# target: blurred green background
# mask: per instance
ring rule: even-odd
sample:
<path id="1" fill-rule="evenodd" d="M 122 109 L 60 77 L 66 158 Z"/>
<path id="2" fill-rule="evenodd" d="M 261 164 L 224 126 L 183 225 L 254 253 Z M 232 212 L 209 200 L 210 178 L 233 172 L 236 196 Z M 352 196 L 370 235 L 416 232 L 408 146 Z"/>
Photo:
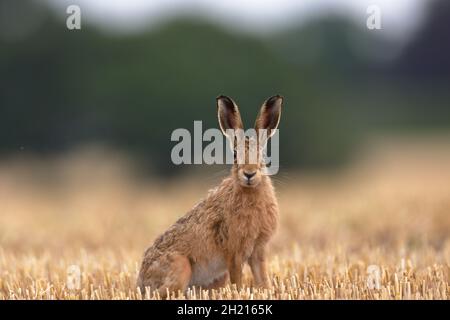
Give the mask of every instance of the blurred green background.
<path id="1" fill-rule="evenodd" d="M 174 144 L 170 139 L 171 132 L 178 127 L 193 129 L 193 120 L 204 120 L 204 128 L 217 127 L 215 97 L 220 94 L 230 95 L 238 102 L 246 126 L 252 125 L 258 109 L 265 98 L 278 93 L 285 96 L 285 107 L 280 128 L 281 164 L 290 168 L 334 167 L 344 164 L 354 156 L 371 134 L 390 132 L 425 132 L 450 129 L 450 1 L 427 1 L 423 20 L 410 39 L 400 48 L 396 42 L 379 31 L 365 28 L 366 14 L 362 13 L 361 24 L 341 14 L 325 14 L 298 24 L 294 21 L 284 28 L 259 34 L 230 30 L 201 16 L 178 16 L 137 32 L 106 32 L 88 20 L 82 20 L 82 30 L 70 31 L 66 28 L 64 10 L 59 14 L 46 1 L 0 1 L 0 151 L 2 157 L 23 152 L 50 154 L 60 153 L 85 143 L 98 143 L 122 150 L 143 161 L 162 174 L 174 172 L 169 153 Z"/>

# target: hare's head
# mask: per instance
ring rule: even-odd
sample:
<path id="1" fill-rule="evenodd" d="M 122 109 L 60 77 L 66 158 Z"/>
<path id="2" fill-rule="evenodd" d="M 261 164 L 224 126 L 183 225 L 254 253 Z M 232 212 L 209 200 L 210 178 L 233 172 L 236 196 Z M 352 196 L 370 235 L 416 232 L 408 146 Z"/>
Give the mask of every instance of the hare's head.
<path id="1" fill-rule="evenodd" d="M 232 172 L 235 179 L 239 182 L 241 186 L 250 188 L 258 185 L 262 178 L 263 174 L 262 170 L 265 166 L 263 152 L 269 138 L 274 135 L 279 124 L 283 99 L 281 96 L 277 95 L 271 97 L 264 102 L 256 119 L 254 130 L 247 130 L 244 135 L 244 129 L 238 107 L 231 98 L 224 96 L 217 97 L 218 118 L 220 127 L 224 135 L 228 138 L 233 149 L 234 157 L 234 163 Z"/>

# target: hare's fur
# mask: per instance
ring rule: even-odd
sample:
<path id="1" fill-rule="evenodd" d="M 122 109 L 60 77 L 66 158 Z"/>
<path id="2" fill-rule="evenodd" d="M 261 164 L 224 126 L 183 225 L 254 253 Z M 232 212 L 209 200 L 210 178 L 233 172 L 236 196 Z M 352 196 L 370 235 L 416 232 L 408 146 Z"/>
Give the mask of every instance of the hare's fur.
<path id="1" fill-rule="evenodd" d="M 198 286 L 204 288 L 216 288 L 225 285 L 229 277 L 232 282 L 241 287 L 243 263 L 249 263 L 253 276 L 255 286 L 269 286 L 269 281 L 266 268 L 266 246 L 276 229 L 278 216 L 278 205 L 273 186 L 269 177 L 259 173 L 262 164 L 247 164 L 239 165 L 235 163 L 232 168 L 230 177 L 224 179 L 220 185 L 209 192 L 206 198 L 199 203 L 173 225 L 163 234 L 156 239 L 152 246 L 146 250 L 138 277 L 137 285 L 143 291 L 147 286 L 151 290 L 158 290 L 164 297 L 167 291 L 184 291 L 191 286 Z M 241 173 L 247 171 L 258 171 L 259 182 L 253 187 L 248 187 L 241 182 Z M 231 99 L 224 97 L 228 103 L 232 102 L 233 106 L 228 107 L 238 108 Z"/>

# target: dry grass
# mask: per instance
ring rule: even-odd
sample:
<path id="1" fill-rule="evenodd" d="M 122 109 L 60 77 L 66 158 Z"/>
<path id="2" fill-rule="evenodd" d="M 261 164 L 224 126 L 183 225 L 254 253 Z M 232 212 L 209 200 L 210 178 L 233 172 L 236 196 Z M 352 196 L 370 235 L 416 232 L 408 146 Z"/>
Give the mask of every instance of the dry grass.
<path id="1" fill-rule="evenodd" d="M 280 199 L 281 224 L 270 250 L 270 276 L 274 286 L 268 290 L 253 289 L 249 269 L 245 268 L 244 287 L 241 291 L 228 287 L 216 292 L 190 291 L 180 298 L 202 299 L 448 299 L 450 294 L 450 152 L 441 146 L 409 147 L 403 143 L 399 153 L 389 149 L 370 155 L 371 160 L 338 175 L 293 175 L 283 172 L 276 182 Z M 64 158 L 30 165 L 28 161 L 3 161 L 0 170 L 0 299 L 127 299 L 158 298 L 148 293 L 143 297 L 134 286 L 141 255 L 154 238 L 194 204 L 218 180 L 206 177 L 167 182 L 143 181 L 130 175 L 126 165 L 109 154 L 77 152 Z M 68 289 L 66 282 L 70 265 L 79 266 L 81 273 L 81 289 Z M 379 283 L 368 281 L 374 268 L 380 268 Z"/>

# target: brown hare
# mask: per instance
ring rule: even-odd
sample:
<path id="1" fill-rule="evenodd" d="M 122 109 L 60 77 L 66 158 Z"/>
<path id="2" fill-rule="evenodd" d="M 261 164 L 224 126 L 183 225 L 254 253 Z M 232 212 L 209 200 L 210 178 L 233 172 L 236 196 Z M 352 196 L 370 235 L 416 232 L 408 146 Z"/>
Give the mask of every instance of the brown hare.
<path id="1" fill-rule="evenodd" d="M 262 172 L 265 165 L 262 159 L 262 148 L 258 148 L 257 162 L 250 162 L 247 157 L 250 146 L 249 139 L 245 137 L 245 161 L 236 161 L 236 149 L 234 149 L 235 160 L 229 177 L 225 178 L 219 186 L 209 192 L 206 198 L 199 203 L 173 225 L 163 234 L 156 239 L 152 246 L 146 250 L 138 277 L 137 285 L 143 293 L 146 287 L 158 291 L 165 298 L 167 290 L 185 292 L 189 286 L 197 286 L 206 289 L 217 288 L 225 285 L 229 276 L 230 282 L 240 287 L 242 283 L 242 269 L 244 263 L 249 263 L 252 272 L 254 285 L 262 287 L 270 286 L 266 264 L 266 247 L 276 228 L 278 216 L 278 205 L 270 177 Z M 274 134 L 280 120 L 283 97 L 276 95 L 266 100 L 262 106 L 255 124 L 256 132 L 266 130 L 268 138 Z M 220 95 L 217 99 L 218 118 L 221 130 L 230 139 L 229 130 L 244 129 L 238 108 L 232 99 Z M 266 143 L 267 139 L 258 144 Z"/>

